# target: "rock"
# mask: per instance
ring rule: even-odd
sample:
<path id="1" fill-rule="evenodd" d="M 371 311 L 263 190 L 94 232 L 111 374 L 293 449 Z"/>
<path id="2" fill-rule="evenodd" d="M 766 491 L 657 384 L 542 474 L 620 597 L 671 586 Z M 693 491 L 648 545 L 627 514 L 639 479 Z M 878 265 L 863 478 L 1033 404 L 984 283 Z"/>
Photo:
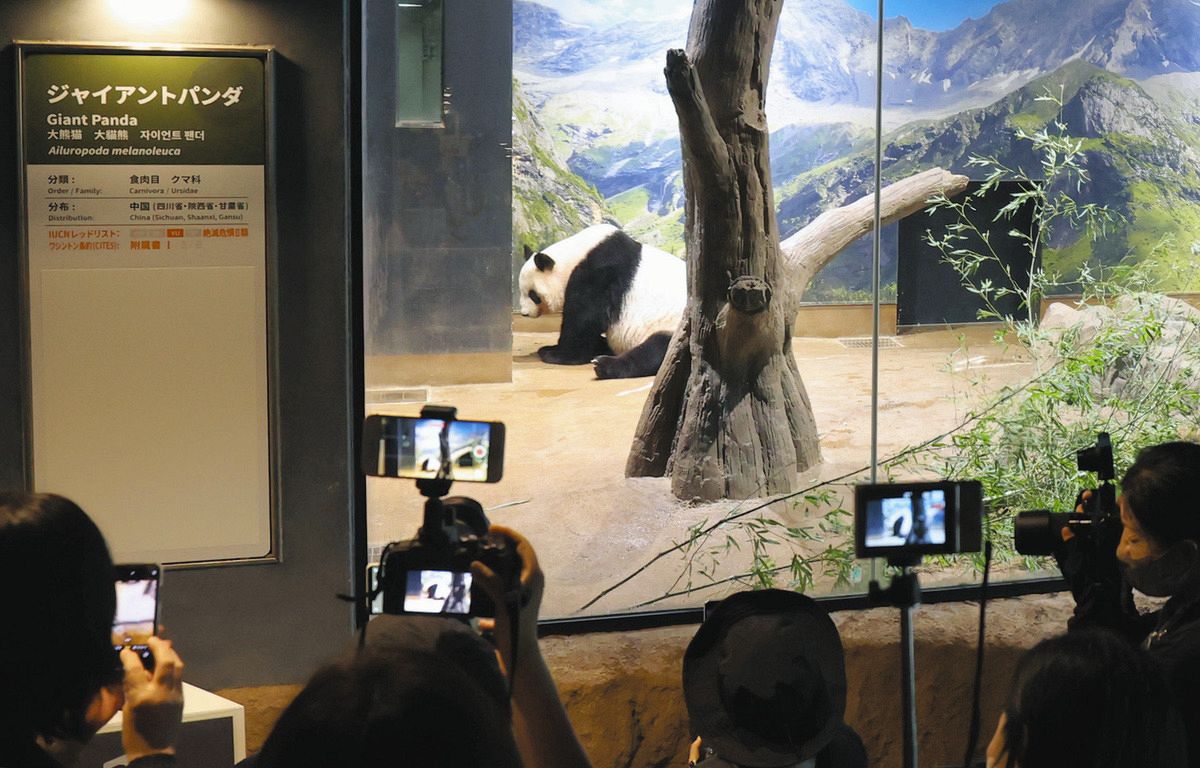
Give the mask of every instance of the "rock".
<path id="1" fill-rule="evenodd" d="M 574 726 L 596 768 L 642 768 L 683 764 L 691 738 L 682 691 L 682 656 L 696 625 L 638 631 L 543 638 L 542 646 Z M 963 602 L 921 606 L 914 617 L 920 758 L 922 765 L 961 765 L 970 717 L 978 624 L 978 604 Z M 899 767 L 903 761 L 900 690 L 899 612 L 893 608 L 832 613 L 845 646 L 848 690 L 846 720 L 863 737 L 872 766 Z M 981 755 L 995 726 L 1018 658 L 1040 639 L 1063 633 L 1073 605 L 1069 594 L 1033 596 L 989 602 L 979 745 L 976 754 Z"/>
<path id="2" fill-rule="evenodd" d="M 1046 337 L 1031 350 L 1043 370 L 1054 363 L 1068 334 L 1076 334 L 1069 343 L 1072 350 L 1090 349 L 1098 338 L 1125 323 L 1129 330 L 1122 340 L 1135 349 L 1140 345 L 1139 333 L 1142 328 L 1154 329 L 1158 336 L 1133 358 L 1125 357 L 1114 360 L 1099 378 L 1094 392 L 1120 394 L 1126 391 L 1132 382 L 1165 381 L 1184 376 L 1183 382 L 1193 387 L 1200 386 L 1200 311 L 1183 301 L 1166 295 L 1142 292 L 1119 295 L 1114 301 L 1112 307 L 1097 305 L 1076 308 L 1060 303 L 1049 305 L 1039 327 Z"/>

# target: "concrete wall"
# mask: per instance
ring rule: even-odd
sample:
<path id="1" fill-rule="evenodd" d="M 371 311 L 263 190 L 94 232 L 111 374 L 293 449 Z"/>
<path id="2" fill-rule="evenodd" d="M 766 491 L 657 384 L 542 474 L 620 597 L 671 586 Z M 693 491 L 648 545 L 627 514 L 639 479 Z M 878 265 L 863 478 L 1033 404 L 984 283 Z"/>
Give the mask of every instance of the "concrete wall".
<path id="1" fill-rule="evenodd" d="M 508 381 L 511 377 L 511 61 L 511 38 L 512 18 L 512 0 L 454 0 L 445 2 L 443 45 L 445 112 L 443 124 L 434 126 L 396 125 L 395 99 L 397 60 L 394 1 L 370 0 L 365 5 L 363 93 L 363 268 L 366 286 L 365 319 L 368 387 L 444 383 L 451 381 Z"/>

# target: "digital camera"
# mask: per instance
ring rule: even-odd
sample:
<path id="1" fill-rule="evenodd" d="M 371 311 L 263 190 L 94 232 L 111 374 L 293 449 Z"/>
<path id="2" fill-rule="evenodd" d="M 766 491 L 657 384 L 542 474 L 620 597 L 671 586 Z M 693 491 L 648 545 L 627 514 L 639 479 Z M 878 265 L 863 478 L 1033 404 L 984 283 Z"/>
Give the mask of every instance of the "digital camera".
<path id="1" fill-rule="evenodd" d="M 371 415 L 364 425 L 363 465 L 366 475 L 414 478 L 426 499 L 423 524 L 414 539 L 389 543 L 384 549 L 378 568 L 368 575 L 368 603 L 392 614 L 439 614 L 463 619 L 495 616 L 497 607 L 481 586 L 474 583 L 470 566 L 475 560 L 485 564 L 503 580 L 505 594 L 515 594 L 521 568 L 520 558 L 508 538 L 489 532 L 489 522 L 479 501 L 465 497 L 445 497 L 453 481 L 497 482 L 502 474 L 504 433 L 502 422 L 457 421 L 455 408 L 429 406 L 423 409 L 420 417 Z"/>
<path id="2" fill-rule="evenodd" d="M 1014 547 L 1020 554 L 1032 556 L 1051 555 L 1062 543 L 1061 529 L 1067 527 L 1085 544 L 1114 547 L 1122 526 L 1116 499 L 1114 482 L 1115 474 L 1110 434 L 1101 431 L 1095 444 L 1076 452 L 1076 461 L 1079 471 L 1095 473 L 1100 483 L 1087 501 L 1083 503 L 1083 492 L 1077 499 L 1076 506 L 1083 505 L 1083 512 L 1055 513 L 1045 510 L 1023 511 L 1014 517 Z"/>
<path id="3" fill-rule="evenodd" d="M 976 481 L 936 481 L 911 483 L 858 485 L 855 489 L 855 531 L 856 555 L 861 558 L 885 557 L 891 559 L 910 559 L 932 554 L 948 554 L 979 551 L 981 546 L 983 502 L 981 484 Z"/>

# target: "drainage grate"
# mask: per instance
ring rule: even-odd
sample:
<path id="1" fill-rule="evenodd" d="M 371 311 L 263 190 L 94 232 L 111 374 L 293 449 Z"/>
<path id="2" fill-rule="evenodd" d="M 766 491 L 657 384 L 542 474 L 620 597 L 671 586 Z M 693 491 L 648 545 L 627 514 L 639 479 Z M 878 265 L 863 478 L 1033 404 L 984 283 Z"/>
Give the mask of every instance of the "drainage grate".
<path id="1" fill-rule="evenodd" d="M 853 349 L 868 349 L 872 347 L 872 337 L 844 337 L 836 339 L 844 348 Z M 895 337 L 887 336 L 881 336 L 878 340 L 880 349 L 892 349 L 903 348 L 904 345 Z"/>
<path id="2" fill-rule="evenodd" d="M 370 388 L 365 391 L 365 398 L 367 403 L 424 403 L 429 401 L 429 388 L 393 388 Z"/>

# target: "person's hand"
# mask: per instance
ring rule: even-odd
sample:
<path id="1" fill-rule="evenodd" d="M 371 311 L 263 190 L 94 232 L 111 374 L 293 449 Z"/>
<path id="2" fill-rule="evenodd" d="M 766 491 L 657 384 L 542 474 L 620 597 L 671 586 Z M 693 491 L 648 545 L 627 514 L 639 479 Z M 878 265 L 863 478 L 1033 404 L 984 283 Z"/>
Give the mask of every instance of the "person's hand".
<path id="1" fill-rule="evenodd" d="M 155 753 L 173 753 L 183 709 L 182 675 L 184 664 L 174 650 L 170 641 L 152 636 L 147 643 L 155 660 L 155 670 L 151 672 L 145 669 L 138 655 L 128 648 L 121 649 L 120 658 L 125 670 L 122 745 L 129 760 Z"/>
<path id="2" fill-rule="evenodd" d="M 1004 733 L 1006 722 L 1006 713 L 1001 712 L 997 727 L 986 751 L 986 768 L 1006 768 L 1008 763 L 1007 747 Z"/>
<path id="3" fill-rule="evenodd" d="M 518 605 L 516 620 L 517 638 L 516 654 L 518 658 L 538 651 L 537 644 L 537 621 L 544 590 L 545 580 L 532 545 L 522 535 L 511 529 L 502 526 L 492 525 L 489 532 L 504 536 L 515 549 L 521 563 Z M 480 620 L 481 628 L 492 629 L 506 675 L 514 669 L 513 628 L 513 619 L 506 607 L 506 589 L 511 589 L 512 585 L 506 584 L 503 578 L 482 562 L 476 561 L 471 564 L 472 572 L 492 600 L 496 608 L 495 620 Z"/>
<path id="4" fill-rule="evenodd" d="M 1094 495 L 1092 490 L 1086 489 L 1081 492 L 1078 496 L 1074 514 L 1083 516 L 1087 513 L 1087 507 Z M 1067 542 L 1076 537 L 1075 534 L 1068 526 L 1064 526 L 1061 530 L 1061 537 L 1063 542 Z"/>
<path id="5" fill-rule="evenodd" d="M 688 757 L 688 766 L 696 766 L 699 761 L 700 761 L 702 753 L 702 741 L 701 737 L 697 737 L 690 745 Z"/>

